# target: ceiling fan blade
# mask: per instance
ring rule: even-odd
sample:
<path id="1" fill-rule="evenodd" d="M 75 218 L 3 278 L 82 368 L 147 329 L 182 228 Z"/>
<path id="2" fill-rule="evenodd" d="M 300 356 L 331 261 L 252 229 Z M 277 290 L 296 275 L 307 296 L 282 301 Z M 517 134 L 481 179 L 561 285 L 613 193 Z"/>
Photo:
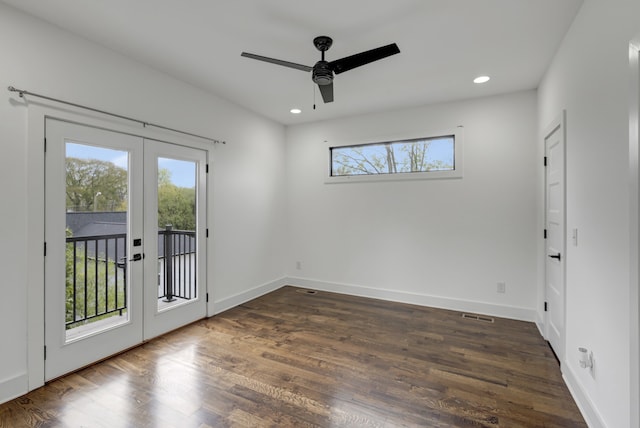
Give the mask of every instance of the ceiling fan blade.
<path id="1" fill-rule="evenodd" d="M 312 71 L 313 67 L 308 66 L 286 61 L 281 60 L 244 52 L 242 52 L 241 56 L 262 61 L 271 63 L 308 72 Z"/>
<path id="2" fill-rule="evenodd" d="M 333 90 L 333 83 L 331 83 L 327 85 L 318 85 L 320 91 L 323 99 L 324 103 L 329 103 L 334 101 Z"/>
<path id="3" fill-rule="evenodd" d="M 376 61 L 401 52 L 395 43 L 388 45 L 384 46 L 333 61 L 329 63 L 329 66 L 335 74 L 339 74 L 357 67 Z"/>

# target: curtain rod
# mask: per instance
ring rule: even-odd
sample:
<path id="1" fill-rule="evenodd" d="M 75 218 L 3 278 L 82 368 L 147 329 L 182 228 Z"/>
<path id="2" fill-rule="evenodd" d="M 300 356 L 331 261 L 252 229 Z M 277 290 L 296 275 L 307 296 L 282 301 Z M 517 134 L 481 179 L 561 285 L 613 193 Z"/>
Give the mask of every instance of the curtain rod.
<path id="1" fill-rule="evenodd" d="M 176 129 L 160 125 L 121 115 L 74 103 L 50 97 L 9 86 L 8 89 L 11 92 L 17 92 L 22 99 L 26 95 L 28 95 L 59 103 L 79 108 L 114 117 L 134 122 L 141 124 L 145 127 L 149 126 L 198 138 L 212 142 L 215 144 L 226 144 L 226 141 L 223 141 Z"/>

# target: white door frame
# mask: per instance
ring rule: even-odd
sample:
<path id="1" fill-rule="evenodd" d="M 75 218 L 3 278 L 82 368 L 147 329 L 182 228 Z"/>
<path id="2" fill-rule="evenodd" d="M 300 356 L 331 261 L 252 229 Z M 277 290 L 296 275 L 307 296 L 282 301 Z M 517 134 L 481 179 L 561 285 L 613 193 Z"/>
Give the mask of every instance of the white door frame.
<path id="1" fill-rule="evenodd" d="M 132 126 L 130 122 L 124 120 L 109 118 L 74 107 L 58 107 L 46 102 L 28 100 L 24 99 L 28 110 L 27 131 L 27 197 L 27 257 L 32 263 L 32 268 L 27 270 L 27 366 L 28 392 L 44 385 L 45 372 L 44 367 L 44 345 L 45 341 L 44 318 L 44 284 L 45 280 L 44 269 L 44 256 L 45 190 L 43 184 L 45 180 L 45 121 L 47 117 L 133 135 L 144 138 L 193 147 L 206 151 L 210 172 L 213 164 L 213 144 L 185 136 L 175 137 L 165 132 L 140 126 Z M 213 224 L 212 217 L 213 185 L 211 175 L 208 176 L 207 193 L 207 227 Z M 206 241 L 207 251 L 207 265 L 211 266 L 213 255 L 213 238 Z M 212 272 L 207 268 L 207 293 L 213 294 Z M 207 316 L 213 315 L 212 304 L 214 299 L 210 299 L 207 309 Z"/>
<path id="2" fill-rule="evenodd" d="M 561 114 L 554 119 L 545 129 L 542 140 L 545 157 L 547 156 L 546 144 L 547 138 L 555 132 L 559 132 L 563 153 L 563 195 L 563 216 L 562 220 L 563 224 L 563 234 L 560 247 L 561 260 L 558 262 L 561 264 L 562 298 L 562 328 L 560 349 L 554 349 L 561 365 L 565 356 L 566 340 L 566 237 L 566 131 L 565 127 L 566 119 L 566 111 L 563 110 Z M 549 297 L 547 294 L 547 271 L 549 255 L 547 253 L 548 246 L 546 239 L 543 246 L 544 268 L 544 301 L 546 307 Z M 544 228 L 547 229 L 547 193 L 548 189 L 547 184 L 547 167 L 545 167 L 544 178 Z M 549 341 L 551 324 L 549 311 L 544 311 L 545 333 L 545 337 Z"/>
<path id="3" fill-rule="evenodd" d="M 630 211 L 630 290 L 629 298 L 630 302 L 630 380 L 631 426 L 640 426 L 640 408 L 633 404 L 640 402 L 640 293 L 639 289 L 640 285 L 640 211 L 639 207 L 640 195 L 640 175 L 639 171 L 640 157 L 640 34 L 630 42 L 629 49 L 630 75 L 629 125 Z"/>

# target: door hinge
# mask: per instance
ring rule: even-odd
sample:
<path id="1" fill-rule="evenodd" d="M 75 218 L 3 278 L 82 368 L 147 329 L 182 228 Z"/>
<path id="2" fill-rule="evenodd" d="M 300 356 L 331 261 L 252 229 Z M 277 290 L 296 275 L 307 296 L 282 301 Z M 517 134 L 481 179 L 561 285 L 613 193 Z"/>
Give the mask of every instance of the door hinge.
<path id="1" fill-rule="evenodd" d="M 48 347 L 44 346 L 44 360 L 48 359 L 47 358 L 47 348 Z"/>
<path id="2" fill-rule="evenodd" d="M 206 164 L 205 171 L 207 173 L 209 173 L 209 164 Z"/>
<path id="3" fill-rule="evenodd" d="M 547 156 L 545 156 L 543 162 L 543 163 L 546 168 L 548 161 L 548 160 Z"/>
<path id="4" fill-rule="evenodd" d="M 209 293 L 206 293 L 206 302 L 209 302 Z"/>
<path id="5" fill-rule="evenodd" d="M 547 312 L 548 310 L 548 302 L 545 301 L 544 304 L 544 311 Z"/>
<path id="6" fill-rule="evenodd" d="M 544 239 L 547 239 L 547 229 L 544 229 L 544 234 L 543 232 Z"/>
<path id="7" fill-rule="evenodd" d="M 44 139 L 44 152 L 48 151 L 47 150 L 47 141 L 45 137 Z"/>
<path id="8" fill-rule="evenodd" d="M 47 244 L 48 243 L 44 242 L 44 255 L 46 258 L 47 254 Z"/>
<path id="9" fill-rule="evenodd" d="M 208 239 L 209 235 L 209 230 L 207 227 L 206 232 L 206 236 Z"/>

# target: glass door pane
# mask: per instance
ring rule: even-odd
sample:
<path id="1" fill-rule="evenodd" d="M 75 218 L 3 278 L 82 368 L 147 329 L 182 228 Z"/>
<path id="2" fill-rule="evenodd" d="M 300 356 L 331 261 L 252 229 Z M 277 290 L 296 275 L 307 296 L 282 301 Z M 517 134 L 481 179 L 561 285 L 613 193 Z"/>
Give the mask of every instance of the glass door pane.
<path id="1" fill-rule="evenodd" d="M 65 264 L 66 279 L 65 286 L 65 325 L 67 342 L 128 321 L 129 317 L 127 268 L 129 152 L 79 143 L 71 140 L 65 140 L 65 188 L 66 220 L 65 231 L 66 241 Z"/>
<path id="2" fill-rule="evenodd" d="M 196 196 L 197 162 L 158 157 L 157 162 L 158 173 L 157 194 L 158 244 L 157 252 L 158 265 L 158 310 L 164 310 L 176 305 L 198 298 L 197 280 L 196 235 Z"/>

